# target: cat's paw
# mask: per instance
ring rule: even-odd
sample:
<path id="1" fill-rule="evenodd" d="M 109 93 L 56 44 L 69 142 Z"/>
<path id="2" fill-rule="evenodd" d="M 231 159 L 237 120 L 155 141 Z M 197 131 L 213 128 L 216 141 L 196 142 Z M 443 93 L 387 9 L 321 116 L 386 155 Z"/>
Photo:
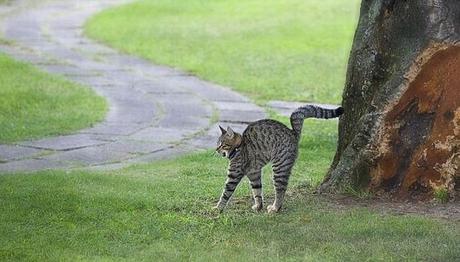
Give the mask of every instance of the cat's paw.
<path id="1" fill-rule="evenodd" d="M 254 204 L 251 208 L 253 209 L 251 210 L 258 212 L 262 210 L 263 206 L 260 204 Z"/>
<path id="2" fill-rule="evenodd" d="M 280 209 L 281 208 L 278 208 L 274 205 L 269 205 L 267 208 L 268 213 L 271 214 L 277 213 Z"/>
<path id="3" fill-rule="evenodd" d="M 222 213 L 224 208 L 218 205 L 214 206 L 213 205 L 212 210 L 215 212 Z"/>

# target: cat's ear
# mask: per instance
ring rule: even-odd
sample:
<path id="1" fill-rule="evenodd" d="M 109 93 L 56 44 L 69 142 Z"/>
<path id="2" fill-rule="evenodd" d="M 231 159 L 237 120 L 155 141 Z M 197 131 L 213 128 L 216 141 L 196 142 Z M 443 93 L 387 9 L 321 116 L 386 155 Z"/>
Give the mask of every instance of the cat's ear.
<path id="1" fill-rule="evenodd" d="M 224 128 L 219 125 L 220 130 L 222 134 L 225 134 L 227 132 Z"/>
<path id="2" fill-rule="evenodd" d="M 230 138 L 232 138 L 234 136 L 234 132 L 230 126 L 227 128 L 227 132 Z"/>

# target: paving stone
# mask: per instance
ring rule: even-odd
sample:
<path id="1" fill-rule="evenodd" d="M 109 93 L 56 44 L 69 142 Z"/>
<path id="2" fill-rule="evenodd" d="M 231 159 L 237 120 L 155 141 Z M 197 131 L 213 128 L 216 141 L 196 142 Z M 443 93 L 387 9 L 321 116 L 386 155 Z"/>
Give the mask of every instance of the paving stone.
<path id="1" fill-rule="evenodd" d="M 48 72 L 48 73 L 64 75 L 72 75 L 82 74 L 80 69 L 74 66 L 62 64 L 56 64 L 52 65 L 44 65 L 40 66 L 40 68 Z"/>
<path id="2" fill-rule="evenodd" d="M 199 131 L 207 127 L 208 127 L 210 121 L 209 118 L 205 117 L 183 116 L 171 115 L 167 115 L 157 123 L 158 127 L 167 128 L 177 129 L 181 129 L 186 128 L 195 132 Z"/>
<path id="3" fill-rule="evenodd" d="M 53 25 L 48 25 L 47 32 L 48 30 L 49 34 L 54 35 L 58 34 L 60 38 L 52 38 L 53 42 L 59 45 L 69 49 L 78 48 L 83 46 L 79 37 L 75 33 L 75 31 L 66 29 L 58 28 L 59 29 L 53 28 Z"/>
<path id="4" fill-rule="evenodd" d="M 193 129 L 192 131 L 188 130 L 180 130 L 176 128 L 149 127 L 142 130 L 128 137 L 130 140 L 145 141 L 161 143 L 170 143 L 179 141 L 192 134 L 193 134 Z"/>
<path id="5" fill-rule="evenodd" d="M 111 63 L 106 61 L 105 57 L 109 55 L 116 55 L 117 53 L 116 51 L 107 47 L 99 45 L 93 42 L 86 39 L 82 40 L 83 39 L 79 38 L 74 42 L 69 39 L 67 45 L 73 44 L 74 49 L 88 56 L 98 59 L 98 63 L 108 66 L 107 69 L 114 68 L 120 68 L 124 70 L 133 70 L 128 67 L 120 67 L 122 66 L 117 64 Z M 86 61 L 76 61 L 79 65 L 82 63 L 93 62 L 97 62 L 93 60 L 91 61 L 84 60 Z"/>
<path id="6" fill-rule="evenodd" d="M 144 110 L 148 111 L 153 109 L 154 107 L 152 102 L 144 95 L 134 93 L 131 89 L 131 93 L 130 95 L 128 91 L 123 97 L 123 94 L 125 94 L 124 90 L 118 90 L 114 89 L 111 93 L 113 97 L 113 102 L 117 104 L 117 106 L 124 107 L 128 107 L 134 110 Z"/>
<path id="7" fill-rule="evenodd" d="M 66 17 L 66 19 L 59 19 L 59 22 L 53 21 L 50 24 L 51 29 L 58 30 L 73 31 L 73 29 L 80 28 L 81 28 L 81 26 L 79 22 L 79 17 L 75 17 L 72 21 L 71 17 Z M 57 11 L 55 12 L 61 12 L 61 10 Z M 64 10 L 63 10 L 64 12 L 66 11 Z"/>
<path id="8" fill-rule="evenodd" d="M 80 131 L 80 133 L 85 134 L 100 134 L 111 135 L 126 136 L 134 133 L 140 130 L 141 129 L 146 127 L 146 126 L 138 124 L 115 123 L 111 123 L 105 122 L 101 124 L 97 124 L 95 127 L 87 129 Z"/>
<path id="9" fill-rule="evenodd" d="M 39 170 L 54 169 L 59 169 L 68 168 L 69 166 L 59 162 L 45 159 L 24 159 L 26 160 L 14 161 L 0 164 L 0 175 L 9 173 L 24 172 L 31 172 Z"/>
<path id="10" fill-rule="evenodd" d="M 211 149 L 215 149 L 216 147 L 217 140 L 219 136 L 217 135 L 212 135 L 206 134 L 204 135 L 198 136 L 197 138 L 193 139 L 189 142 L 189 144 L 197 148 L 209 150 Z"/>
<path id="11" fill-rule="evenodd" d="M 25 147 L 14 145 L 0 145 L 0 160 L 1 162 L 6 161 L 18 160 L 20 159 L 29 158 L 35 155 L 37 155 L 45 151 L 43 150 L 42 150 L 34 148 Z"/>
<path id="12" fill-rule="evenodd" d="M 70 62 L 75 61 L 79 61 L 83 59 L 84 59 L 81 55 L 76 52 L 72 50 L 66 49 L 65 47 L 52 45 L 43 45 L 41 49 L 47 50 L 45 49 L 49 48 L 47 51 L 60 59 L 70 61 Z"/>
<path id="13" fill-rule="evenodd" d="M 150 63 L 147 61 L 143 59 L 132 56 L 122 55 L 118 53 L 117 53 L 112 56 L 106 58 L 111 61 L 111 63 L 119 65 L 130 66 L 128 67 L 135 66 L 142 66 L 149 67 Z"/>
<path id="14" fill-rule="evenodd" d="M 136 70 L 140 72 L 144 72 L 150 75 L 155 77 L 174 76 L 180 76 L 185 75 L 187 74 L 178 69 L 157 65 L 149 65 L 151 66 L 145 67 L 146 66 L 133 68 Z"/>
<path id="15" fill-rule="evenodd" d="M 6 4 L 0 5 L 0 17 L 6 17 L 14 10 L 15 6 L 11 5 L 10 6 L 7 2 Z"/>
<path id="16" fill-rule="evenodd" d="M 60 70 L 58 68 L 56 73 L 59 73 L 65 76 L 65 77 L 73 79 L 74 78 L 103 78 L 102 74 L 100 72 L 94 71 L 89 72 L 81 69 L 79 70 L 71 70 L 69 66 L 68 71 L 69 72 L 60 72 Z"/>
<path id="17" fill-rule="evenodd" d="M 104 86 L 108 86 L 113 85 L 113 82 L 108 79 L 98 76 L 82 76 L 75 75 L 71 76 L 68 76 L 68 78 L 72 80 L 81 84 L 86 85 L 91 87 Z"/>
<path id="18" fill-rule="evenodd" d="M 219 110 L 229 110 L 248 111 L 261 111 L 261 108 L 251 103 L 247 102 L 243 102 L 225 101 L 220 101 L 217 103 L 216 104 Z"/>
<path id="19" fill-rule="evenodd" d="M 83 166 L 100 164 L 107 163 L 112 163 L 122 161 L 130 158 L 134 156 L 133 154 L 121 151 L 117 151 L 107 145 L 98 146 L 82 148 L 69 151 L 61 152 L 49 156 L 45 156 L 44 159 L 54 162 L 59 162 L 65 165 L 74 166 Z"/>
<path id="20" fill-rule="evenodd" d="M 242 123 L 250 123 L 261 119 L 265 119 L 266 117 L 264 113 L 263 112 L 255 111 L 251 111 L 229 110 L 221 110 L 220 113 L 220 120 L 225 122 Z"/>
<path id="21" fill-rule="evenodd" d="M 134 89 L 128 88 L 127 87 L 123 85 L 119 85 L 119 83 L 118 82 L 116 86 L 112 86 L 108 88 L 106 87 L 102 88 L 103 91 L 106 96 L 110 97 L 110 98 L 113 103 L 117 103 L 119 105 L 123 104 L 123 101 L 127 101 L 137 99 L 145 102 L 149 101 L 149 98 L 144 94 L 138 92 Z M 131 104 L 136 105 L 136 102 Z"/>
<path id="22" fill-rule="evenodd" d="M 6 29 L 4 35 L 8 38 L 25 41 L 29 42 L 31 40 L 36 40 L 40 39 L 40 29 L 37 22 L 31 19 L 24 17 L 19 17 L 13 21 L 9 21 Z M 15 26 L 11 26 L 12 23 Z"/>
<path id="23" fill-rule="evenodd" d="M 155 119 L 155 114 L 153 105 L 149 111 L 145 110 L 129 107 L 131 106 L 117 106 L 115 112 L 112 114 L 107 116 L 107 121 L 113 123 L 133 123 L 137 125 L 147 122 L 150 123 Z"/>
<path id="24" fill-rule="evenodd" d="M 121 74 L 120 75 L 120 71 L 105 71 L 105 76 L 113 81 L 125 86 L 125 87 L 132 88 L 138 82 L 140 82 L 144 80 L 139 76 L 135 74 L 128 72 Z"/>
<path id="25" fill-rule="evenodd" d="M 155 96 L 156 99 L 161 102 L 166 111 L 173 115 L 180 116 L 211 117 L 213 112 L 212 108 L 209 104 L 205 104 L 201 98 L 195 95 L 183 94 L 164 94 Z"/>
<path id="26" fill-rule="evenodd" d="M 192 93 L 186 91 L 173 85 L 169 84 L 169 83 L 164 81 L 150 80 L 145 80 L 141 81 L 140 79 L 140 81 L 133 82 L 132 87 L 136 89 L 142 90 L 147 93 L 154 95 L 169 94 L 189 94 L 191 95 Z"/>
<path id="27" fill-rule="evenodd" d="M 103 146 L 108 148 L 111 150 L 119 152 L 123 152 L 133 154 L 146 154 L 154 152 L 165 149 L 171 145 L 155 142 L 142 141 L 130 140 L 126 139 L 124 140 L 116 141 L 116 142 L 105 145 Z"/>
<path id="28" fill-rule="evenodd" d="M 25 141 L 18 144 L 25 146 L 44 149 L 53 150 L 59 150 L 59 151 L 85 147 L 99 145 L 103 144 L 108 142 L 94 139 L 94 137 L 87 134 L 76 134 L 74 135 L 61 136 L 32 141 Z"/>
<path id="29" fill-rule="evenodd" d="M 110 134 L 94 134 L 76 133 L 78 134 L 82 134 L 89 135 L 87 136 L 91 139 L 100 141 L 105 142 L 112 142 L 117 141 L 123 138 L 125 136 L 120 135 Z"/>

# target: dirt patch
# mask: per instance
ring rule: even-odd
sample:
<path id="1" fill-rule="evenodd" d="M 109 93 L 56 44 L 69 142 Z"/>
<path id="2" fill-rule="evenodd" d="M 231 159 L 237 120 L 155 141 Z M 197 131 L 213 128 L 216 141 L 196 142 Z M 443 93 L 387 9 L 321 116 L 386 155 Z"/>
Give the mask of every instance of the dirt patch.
<path id="1" fill-rule="evenodd" d="M 448 203 L 441 203 L 434 200 L 429 202 L 423 201 L 397 201 L 393 199 L 376 197 L 365 199 L 361 199 L 354 196 L 322 194 L 316 196 L 321 200 L 326 202 L 335 208 L 339 209 L 362 208 L 367 208 L 374 212 L 383 214 L 402 215 L 419 215 L 439 219 L 452 221 L 460 223 L 460 200 L 455 200 Z"/>

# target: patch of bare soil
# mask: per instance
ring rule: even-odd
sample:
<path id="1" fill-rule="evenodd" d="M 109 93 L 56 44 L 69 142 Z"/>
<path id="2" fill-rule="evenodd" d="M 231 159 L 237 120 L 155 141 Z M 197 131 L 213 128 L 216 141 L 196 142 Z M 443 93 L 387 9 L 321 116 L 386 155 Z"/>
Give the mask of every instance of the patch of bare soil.
<path id="1" fill-rule="evenodd" d="M 413 214 L 452 221 L 460 223 L 460 199 L 457 198 L 447 203 L 441 203 L 437 200 L 433 200 L 428 202 L 414 201 L 404 201 L 381 197 L 373 197 L 364 199 L 353 196 L 324 194 L 316 196 L 318 197 L 339 209 L 346 209 L 359 207 L 366 208 L 376 212 L 384 214 L 403 215 Z"/>

